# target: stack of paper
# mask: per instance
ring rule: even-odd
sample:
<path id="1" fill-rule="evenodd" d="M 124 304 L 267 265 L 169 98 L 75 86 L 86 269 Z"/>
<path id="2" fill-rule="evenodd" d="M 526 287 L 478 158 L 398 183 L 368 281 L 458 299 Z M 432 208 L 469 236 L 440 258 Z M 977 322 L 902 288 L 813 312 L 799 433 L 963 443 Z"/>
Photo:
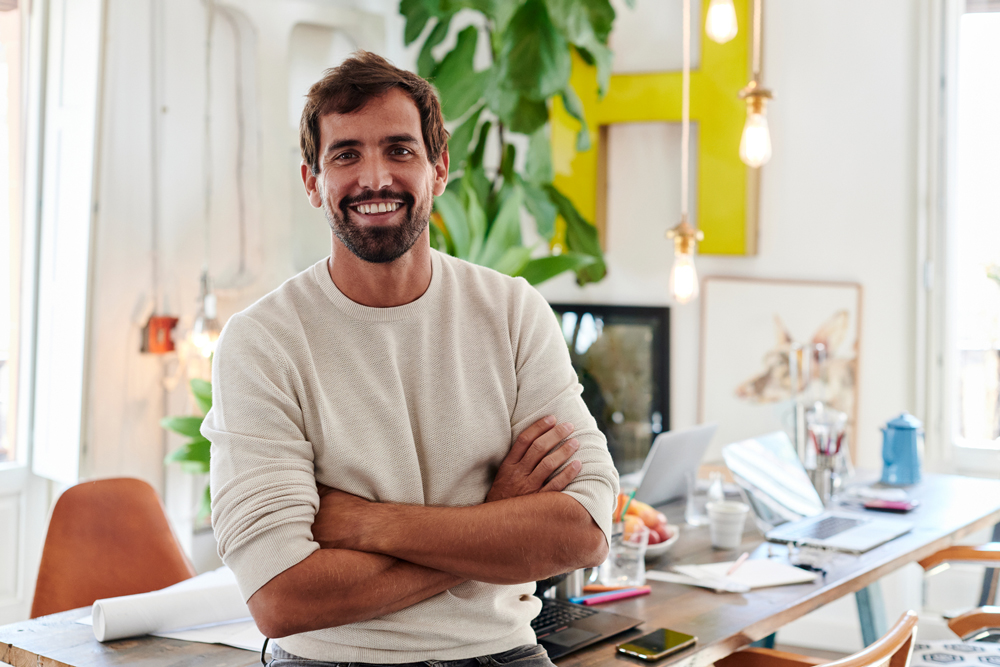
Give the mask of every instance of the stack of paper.
<path id="1" fill-rule="evenodd" d="M 99 600 L 94 603 L 91 617 L 76 621 L 93 625 L 95 637 L 101 642 L 149 634 L 162 637 L 207 643 L 219 643 L 250 650 L 259 651 L 265 639 L 257 629 L 243 600 L 232 571 L 223 567 L 161 590 L 149 593 Z"/>
<path id="2" fill-rule="evenodd" d="M 746 592 L 755 588 L 807 583 L 814 582 L 818 575 L 773 559 L 746 560 L 732 574 L 726 575 L 736 561 L 696 565 L 680 565 L 674 567 L 675 573 L 650 570 L 646 572 L 646 579 L 693 585 L 712 589 L 721 592 Z"/>

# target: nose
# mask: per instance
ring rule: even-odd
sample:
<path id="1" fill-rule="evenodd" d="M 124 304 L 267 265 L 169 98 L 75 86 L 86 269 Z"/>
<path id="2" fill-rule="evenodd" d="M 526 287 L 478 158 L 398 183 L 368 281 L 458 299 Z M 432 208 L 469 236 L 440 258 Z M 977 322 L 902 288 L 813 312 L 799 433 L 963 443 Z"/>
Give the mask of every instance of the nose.
<path id="1" fill-rule="evenodd" d="M 388 162 L 382 155 L 368 157 L 361 165 L 361 172 L 359 178 L 359 185 L 363 188 L 377 191 L 392 186 L 392 177 Z"/>

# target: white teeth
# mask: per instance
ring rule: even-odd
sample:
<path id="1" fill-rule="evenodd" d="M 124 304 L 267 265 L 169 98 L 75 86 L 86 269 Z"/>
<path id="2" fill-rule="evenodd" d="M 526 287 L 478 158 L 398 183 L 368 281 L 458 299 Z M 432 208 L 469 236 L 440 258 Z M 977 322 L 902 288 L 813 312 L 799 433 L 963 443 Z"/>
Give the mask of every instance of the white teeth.
<path id="1" fill-rule="evenodd" d="M 375 214 L 379 213 L 392 212 L 400 208 L 401 204 L 397 202 L 389 202 L 391 203 L 368 204 L 361 204 L 356 207 L 359 212 L 365 214 Z"/>
<path id="2" fill-rule="evenodd" d="M 385 203 L 380 203 L 378 206 L 378 211 L 379 213 L 383 213 L 387 211 L 387 207 Z"/>

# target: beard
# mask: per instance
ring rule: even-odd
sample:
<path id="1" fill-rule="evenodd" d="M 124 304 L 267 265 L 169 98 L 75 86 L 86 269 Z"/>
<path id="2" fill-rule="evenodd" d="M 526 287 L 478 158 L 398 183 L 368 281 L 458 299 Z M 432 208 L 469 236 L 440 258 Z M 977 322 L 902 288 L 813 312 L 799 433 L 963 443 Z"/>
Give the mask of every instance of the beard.
<path id="1" fill-rule="evenodd" d="M 377 192 L 371 191 L 354 197 L 348 196 L 343 198 L 335 208 L 326 197 L 322 198 L 324 212 L 333 232 L 349 251 L 363 261 L 377 264 L 391 262 L 403 255 L 414 245 L 429 223 L 431 208 L 430 202 L 416 203 L 416 199 L 410 192 L 398 192 L 384 189 Z M 402 221 L 394 225 L 362 226 L 353 219 L 350 207 L 377 199 L 389 199 L 401 201 L 405 208 Z"/>

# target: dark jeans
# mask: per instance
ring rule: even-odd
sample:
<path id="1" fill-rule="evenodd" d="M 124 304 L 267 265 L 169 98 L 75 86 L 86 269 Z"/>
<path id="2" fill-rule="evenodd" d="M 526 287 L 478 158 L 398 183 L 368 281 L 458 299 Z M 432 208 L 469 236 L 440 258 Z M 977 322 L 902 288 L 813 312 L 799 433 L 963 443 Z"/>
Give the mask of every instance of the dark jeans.
<path id="1" fill-rule="evenodd" d="M 272 660 L 268 663 L 269 667 L 505 667 L 510 664 L 519 667 L 555 667 L 544 648 L 537 644 L 520 646 L 500 653 L 472 658 L 446 661 L 432 660 L 392 665 L 372 665 L 365 663 L 340 663 L 311 660 L 295 656 L 272 644 Z"/>

